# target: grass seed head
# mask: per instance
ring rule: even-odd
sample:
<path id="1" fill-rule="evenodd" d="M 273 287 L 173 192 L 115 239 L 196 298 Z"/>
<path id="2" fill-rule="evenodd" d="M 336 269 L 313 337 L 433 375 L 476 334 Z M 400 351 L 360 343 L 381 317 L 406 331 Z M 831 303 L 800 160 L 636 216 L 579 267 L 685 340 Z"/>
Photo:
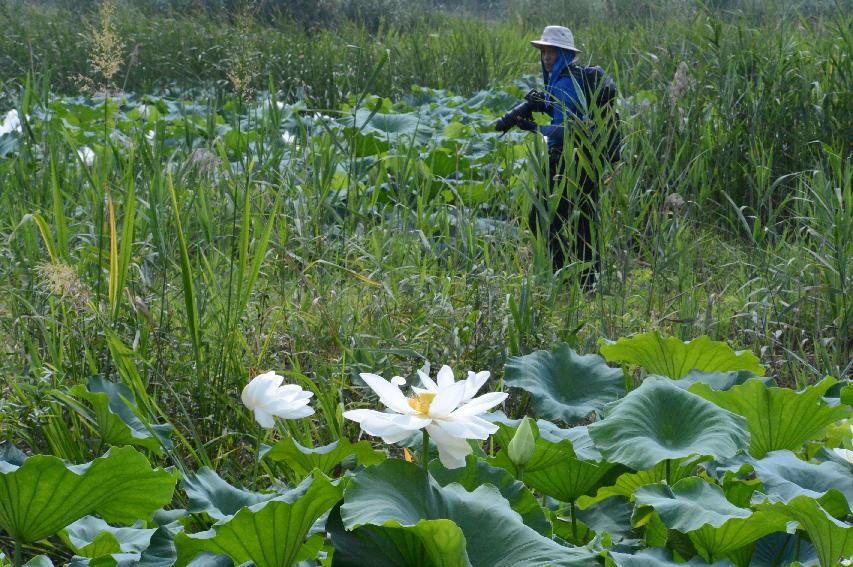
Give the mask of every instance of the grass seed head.
<path id="1" fill-rule="evenodd" d="M 91 292 L 78 276 L 73 267 L 66 264 L 55 262 L 42 262 L 36 265 L 36 272 L 40 279 L 40 285 L 43 290 L 51 294 L 59 296 L 62 300 L 67 301 L 69 305 L 78 310 L 82 310 L 87 307 L 91 298 Z"/>

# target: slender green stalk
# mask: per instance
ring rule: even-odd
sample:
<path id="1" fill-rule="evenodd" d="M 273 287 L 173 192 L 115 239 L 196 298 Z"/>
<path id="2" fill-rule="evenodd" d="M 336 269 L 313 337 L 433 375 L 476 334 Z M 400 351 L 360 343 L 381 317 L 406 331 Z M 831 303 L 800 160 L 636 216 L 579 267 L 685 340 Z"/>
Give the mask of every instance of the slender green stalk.
<path id="1" fill-rule="evenodd" d="M 572 529 L 573 539 L 573 543 L 577 545 L 578 543 L 577 529 L 576 510 L 576 506 L 574 500 L 570 502 L 571 512 Z"/>
<path id="2" fill-rule="evenodd" d="M 256 425 L 256 442 L 254 456 L 255 456 L 253 468 L 252 479 L 252 484 L 257 487 L 258 478 L 260 462 L 260 455 L 262 434 L 263 430 L 260 425 Z"/>
<path id="3" fill-rule="evenodd" d="M 425 427 L 422 430 L 422 451 L 421 457 L 424 473 L 427 477 L 429 475 L 428 471 L 429 457 L 429 435 Z"/>

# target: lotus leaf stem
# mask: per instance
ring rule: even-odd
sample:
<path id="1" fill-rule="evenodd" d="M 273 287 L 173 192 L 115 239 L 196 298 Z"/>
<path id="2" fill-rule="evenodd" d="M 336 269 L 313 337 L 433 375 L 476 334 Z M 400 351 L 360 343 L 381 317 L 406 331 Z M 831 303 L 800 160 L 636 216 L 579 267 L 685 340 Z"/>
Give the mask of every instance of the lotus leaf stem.
<path id="1" fill-rule="evenodd" d="M 422 464 L 425 475 L 428 477 L 429 446 L 429 435 L 426 428 L 422 429 L 423 434 L 422 439 Z"/>

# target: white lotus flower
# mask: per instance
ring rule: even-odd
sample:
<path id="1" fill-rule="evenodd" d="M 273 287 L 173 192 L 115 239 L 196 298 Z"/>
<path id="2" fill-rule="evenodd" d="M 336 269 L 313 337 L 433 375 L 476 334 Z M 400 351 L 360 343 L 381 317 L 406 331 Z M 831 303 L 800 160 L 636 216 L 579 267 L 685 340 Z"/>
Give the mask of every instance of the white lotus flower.
<path id="1" fill-rule="evenodd" d="M 283 377 L 271 372 L 267 372 L 252 379 L 244 388 L 241 395 L 242 402 L 249 410 L 253 411 L 257 422 L 262 427 L 268 429 L 273 428 L 275 424 L 274 417 L 280 417 L 286 419 L 297 419 L 311 415 L 315 412 L 308 404 L 313 392 L 303 390 L 300 386 L 292 384 L 282 385 Z"/>
<path id="2" fill-rule="evenodd" d="M 0 136 L 14 132 L 22 133 L 22 127 L 17 109 L 13 109 L 8 111 L 4 119 L 2 124 L 0 124 Z"/>
<path id="3" fill-rule="evenodd" d="M 447 469 L 459 468 L 465 465 L 465 457 L 473 452 L 466 439 L 487 439 L 489 435 L 497 431 L 498 427 L 478 416 L 505 400 L 507 393 L 493 392 L 474 397 L 489 377 L 489 372 L 470 373 L 467 379 L 455 382 L 451 368 L 443 365 L 438 374 L 436 383 L 424 371 L 419 373 L 424 388 L 413 388 L 414 396 L 408 399 L 400 389 L 402 378 L 396 377 L 389 382 L 380 376 L 363 372 L 360 377 L 379 395 L 380 401 L 395 413 L 388 413 L 365 409 L 351 410 L 343 413 L 345 418 L 358 422 L 367 434 L 383 438 L 386 443 L 395 443 L 407 438 L 414 432 L 424 428 L 438 448 L 440 461 Z"/>
<path id="4" fill-rule="evenodd" d="M 93 150 L 87 146 L 84 146 L 78 150 L 78 154 L 81 160 L 85 165 L 90 166 L 94 163 L 95 154 Z"/>

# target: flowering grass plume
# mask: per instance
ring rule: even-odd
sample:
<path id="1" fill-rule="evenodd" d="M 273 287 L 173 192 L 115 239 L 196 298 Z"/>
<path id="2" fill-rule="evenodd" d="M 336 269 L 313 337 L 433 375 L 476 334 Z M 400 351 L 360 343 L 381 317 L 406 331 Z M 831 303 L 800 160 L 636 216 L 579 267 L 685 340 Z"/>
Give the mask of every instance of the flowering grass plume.
<path id="1" fill-rule="evenodd" d="M 308 404 L 313 392 L 303 390 L 300 386 L 292 384 L 282 385 L 284 378 L 271 371 L 255 377 L 243 389 L 241 399 L 244 405 L 250 410 L 254 412 L 255 419 L 260 426 L 268 430 L 275 426 L 275 417 L 286 419 L 297 419 L 311 415 L 315 412 Z"/>
<path id="2" fill-rule="evenodd" d="M 359 423 L 362 429 L 370 435 L 380 437 L 387 443 L 397 443 L 409 437 L 414 432 L 425 428 L 438 449 L 440 462 L 447 468 L 459 468 L 465 465 L 465 457 L 473 452 L 467 440 L 472 439 L 484 440 L 499 428 L 478 416 L 504 401 L 507 393 L 493 392 L 474 397 L 490 376 L 489 372 L 469 372 L 466 379 L 455 382 L 452 370 L 446 365 L 439 370 L 435 381 L 430 378 L 426 372 L 418 371 L 423 388 L 412 387 L 413 397 L 407 398 L 400 389 L 406 380 L 395 376 L 390 382 L 375 374 L 361 373 L 361 377 L 393 413 L 366 409 L 358 409 L 344 412 L 344 417 Z"/>

